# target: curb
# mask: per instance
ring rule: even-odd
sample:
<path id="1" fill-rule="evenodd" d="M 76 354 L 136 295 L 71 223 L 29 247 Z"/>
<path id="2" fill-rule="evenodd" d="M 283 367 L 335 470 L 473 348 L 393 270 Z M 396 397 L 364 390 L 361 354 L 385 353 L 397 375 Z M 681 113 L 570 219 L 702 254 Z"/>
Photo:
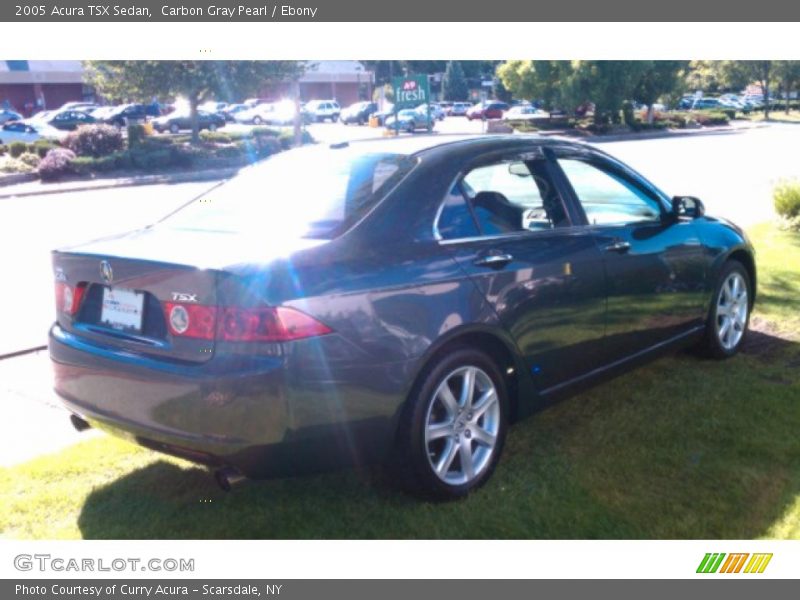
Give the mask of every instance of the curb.
<path id="1" fill-rule="evenodd" d="M 15 192 L 11 191 L 5 192 L 0 191 L 0 199 L 19 197 L 34 196 L 72 192 L 99 190 L 120 187 L 174 183 L 182 183 L 220 180 L 230 178 L 238 172 L 241 167 L 231 167 L 206 171 L 182 173 L 163 175 L 148 175 L 123 178 L 86 180 L 54 184 L 52 188 L 32 189 Z"/>
<path id="2" fill-rule="evenodd" d="M 37 180 L 39 175 L 35 173 L 14 173 L 11 174 L 0 176 L 0 187 L 15 185 Z"/>
<path id="3" fill-rule="evenodd" d="M 674 137 L 686 137 L 696 135 L 709 135 L 717 133 L 735 133 L 764 127 L 765 125 L 758 124 L 745 127 L 723 126 L 692 129 L 675 129 L 641 132 L 634 132 L 605 135 L 599 135 L 579 136 L 571 134 L 566 130 L 554 131 L 541 131 L 532 133 L 548 137 L 559 136 L 573 140 L 591 144 L 596 144 L 609 142 L 644 140 Z"/>

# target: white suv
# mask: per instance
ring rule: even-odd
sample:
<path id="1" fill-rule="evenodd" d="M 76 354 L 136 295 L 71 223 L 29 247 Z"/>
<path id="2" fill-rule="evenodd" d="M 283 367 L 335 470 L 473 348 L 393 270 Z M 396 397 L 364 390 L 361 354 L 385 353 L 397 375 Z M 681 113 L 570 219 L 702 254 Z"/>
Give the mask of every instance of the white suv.
<path id="1" fill-rule="evenodd" d="M 330 100 L 312 100 L 304 105 L 304 111 L 312 121 L 319 122 L 329 119 L 333 122 L 338 120 L 341 110 L 340 106 L 336 101 Z"/>

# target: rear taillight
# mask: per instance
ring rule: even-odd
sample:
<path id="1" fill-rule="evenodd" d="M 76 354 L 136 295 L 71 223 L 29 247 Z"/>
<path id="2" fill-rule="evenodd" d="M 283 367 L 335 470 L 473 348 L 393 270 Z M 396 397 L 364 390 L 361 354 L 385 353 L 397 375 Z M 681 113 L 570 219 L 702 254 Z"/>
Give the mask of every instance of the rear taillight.
<path id="1" fill-rule="evenodd" d="M 170 333 L 174 336 L 207 339 L 215 339 L 232 342 L 283 342 L 330 334 L 332 330 L 312 317 L 300 311 L 284 307 L 262 307 L 258 308 L 220 307 L 178 303 L 164 303 L 165 314 Z"/>
<path id="2" fill-rule="evenodd" d="M 56 302 L 57 310 L 71 315 L 75 315 L 80 307 L 86 288 L 86 283 L 81 283 L 74 287 L 64 282 L 58 282 L 55 284 Z"/>
<path id="3" fill-rule="evenodd" d="M 215 339 L 217 307 L 192 304 L 172 303 L 165 303 L 165 315 L 170 333 L 175 336 L 205 339 Z"/>
<path id="4" fill-rule="evenodd" d="M 220 320 L 218 330 L 218 339 L 227 341 L 276 342 L 283 342 L 329 334 L 332 330 L 312 317 L 294 309 L 283 307 L 268 307 L 251 309 L 247 308 L 227 307 L 220 310 Z"/>

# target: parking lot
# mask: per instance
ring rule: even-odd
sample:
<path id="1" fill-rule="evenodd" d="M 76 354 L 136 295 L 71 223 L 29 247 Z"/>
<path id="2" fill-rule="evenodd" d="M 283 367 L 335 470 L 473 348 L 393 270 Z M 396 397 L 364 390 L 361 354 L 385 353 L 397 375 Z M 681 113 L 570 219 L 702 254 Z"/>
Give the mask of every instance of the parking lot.
<path id="1" fill-rule="evenodd" d="M 0 247 L 9 281 L 17 282 L 18 293 L 3 295 L 0 326 L 6 334 L 0 342 L 0 355 L 44 345 L 53 313 L 53 292 L 49 253 L 51 249 L 143 226 L 197 196 L 214 183 L 167 184 L 0 199 Z M 734 132 L 705 133 L 665 138 L 602 143 L 603 149 L 631 165 L 670 194 L 691 194 L 702 198 L 711 214 L 727 217 L 746 227 L 772 218 L 771 187 L 781 177 L 800 176 L 800 165 L 786 148 L 792 147 L 797 131 L 794 125 L 773 125 Z M 2 447 L 5 460 L 17 462 L 76 439 L 49 387 L 50 371 L 45 351 L 33 355 L 0 361 L 6 401 L 11 410 L 15 435 L 3 437 Z M 381 136 L 381 129 L 320 122 L 309 127 L 314 137 L 324 143 Z M 480 133 L 484 123 L 450 117 L 436 127 L 437 133 Z M 36 435 L 35 431 L 49 431 L 47 436 Z M 29 440 L 25 445 L 16 443 L 20 438 Z"/>

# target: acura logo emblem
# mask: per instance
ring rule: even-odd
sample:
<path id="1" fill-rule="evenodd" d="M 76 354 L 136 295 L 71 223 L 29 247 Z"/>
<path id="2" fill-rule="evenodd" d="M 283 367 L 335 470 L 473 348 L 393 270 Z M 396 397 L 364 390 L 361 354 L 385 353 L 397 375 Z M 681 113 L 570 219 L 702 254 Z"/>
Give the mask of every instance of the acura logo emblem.
<path id="1" fill-rule="evenodd" d="M 112 283 L 113 279 L 113 272 L 112 268 L 110 264 L 107 260 L 100 261 L 100 274 L 103 281 L 108 284 Z"/>

